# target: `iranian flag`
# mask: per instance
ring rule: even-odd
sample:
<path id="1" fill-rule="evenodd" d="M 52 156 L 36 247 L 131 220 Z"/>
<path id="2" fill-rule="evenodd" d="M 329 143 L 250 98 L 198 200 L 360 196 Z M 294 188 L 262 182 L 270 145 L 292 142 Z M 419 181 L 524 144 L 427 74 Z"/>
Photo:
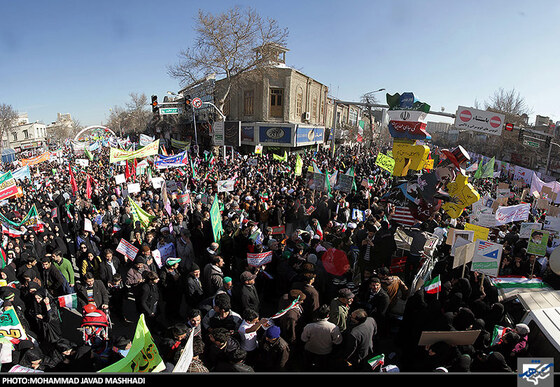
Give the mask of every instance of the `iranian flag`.
<path id="1" fill-rule="evenodd" d="M 495 325 L 493 331 L 491 343 L 490 345 L 495 345 L 500 343 L 502 339 L 503 336 L 509 331 L 511 331 L 511 328 L 503 327 L 504 326 Z"/>
<path id="2" fill-rule="evenodd" d="M 71 309 L 77 310 L 78 302 L 76 293 L 72 293 L 74 294 L 70 294 L 57 297 L 59 302 L 60 307 L 65 307 Z"/>
<path id="3" fill-rule="evenodd" d="M 431 280 L 424 283 L 424 286 L 426 293 L 431 294 L 435 294 L 440 292 L 441 290 L 441 282 L 439 274 L 438 276 Z"/>
<path id="4" fill-rule="evenodd" d="M 10 237 L 16 238 L 21 237 L 24 233 L 25 232 L 9 227 L 5 227 L 3 224 L 2 226 L 2 232 L 3 234 L 7 234 Z"/>
<path id="5" fill-rule="evenodd" d="M 268 192 L 264 192 L 259 194 L 259 197 L 261 201 L 267 201 L 269 200 L 269 196 Z"/>
<path id="6" fill-rule="evenodd" d="M 289 311 L 298 307 L 298 303 L 300 298 L 299 295 L 297 298 L 293 300 L 291 304 L 289 306 L 270 317 L 269 320 L 271 319 L 275 319 L 280 317 L 287 313 Z"/>
<path id="7" fill-rule="evenodd" d="M 384 365 L 384 358 L 385 358 L 384 354 L 380 354 L 368 360 L 368 364 L 371 366 L 372 370 L 380 366 Z"/>
<path id="8" fill-rule="evenodd" d="M 549 288 L 551 287 L 544 282 L 543 283 L 542 279 L 536 277 L 531 279 L 527 277 L 519 276 L 504 276 L 500 277 L 489 277 L 491 282 L 495 287 L 499 289 L 522 288 Z"/>

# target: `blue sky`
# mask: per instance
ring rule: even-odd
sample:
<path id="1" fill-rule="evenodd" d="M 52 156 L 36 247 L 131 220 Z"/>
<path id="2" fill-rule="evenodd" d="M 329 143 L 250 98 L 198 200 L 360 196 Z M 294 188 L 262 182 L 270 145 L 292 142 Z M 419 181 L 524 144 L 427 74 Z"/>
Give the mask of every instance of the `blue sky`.
<path id="1" fill-rule="evenodd" d="M 289 29 L 287 63 L 328 86 L 335 98 L 357 101 L 363 93 L 381 88 L 391 93 L 412 91 L 418 99 L 431 105 L 433 110 L 455 113 L 458 105 L 473 106 L 475 101 L 484 102 L 499 88 L 518 91 L 532 111 L 530 122 L 537 113 L 560 121 L 560 110 L 556 88 L 560 83 L 557 21 L 560 15 L 560 1 L 377 1 L 286 0 L 282 1 L 135 1 L 29 0 L 3 2 L 0 29 L 0 101 L 28 114 L 30 120 L 48 123 L 55 120 L 57 112 L 70 114 L 85 126 L 101 124 L 107 119 L 111 106 L 125 106 L 131 92 L 163 97 L 168 90 L 177 91 L 181 85 L 167 74 L 167 67 L 177 63 L 179 52 L 194 43 L 193 21 L 199 8 L 216 14 L 234 5 L 252 6 L 264 17 L 275 18 L 281 26 Z M 385 102 L 384 93 L 380 93 L 381 102 Z M 438 116 L 431 119 L 446 121 Z"/>

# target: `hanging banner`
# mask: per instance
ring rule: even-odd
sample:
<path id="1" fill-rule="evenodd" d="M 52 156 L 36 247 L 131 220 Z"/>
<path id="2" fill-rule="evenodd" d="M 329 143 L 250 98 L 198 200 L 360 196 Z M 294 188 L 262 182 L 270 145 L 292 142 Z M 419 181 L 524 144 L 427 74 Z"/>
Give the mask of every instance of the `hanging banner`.
<path id="1" fill-rule="evenodd" d="M 143 158 L 150 156 L 157 155 L 159 148 L 159 139 L 138 150 L 134 151 L 128 151 L 116 148 L 110 148 L 110 163 L 114 163 L 120 161 Z"/>
<path id="2" fill-rule="evenodd" d="M 517 205 L 511 206 L 499 206 L 496 211 L 495 216 L 497 226 L 517 221 L 527 221 L 530 211 L 530 204 L 525 203 Z"/>
<path id="3" fill-rule="evenodd" d="M 182 141 L 171 138 L 171 146 L 178 149 L 186 149 L 190 147 L 190 142 L 188 141 Z"/>
<path id="4" fill-rule="evenodd" d="M 11 171 L 0 176 L 0 200 L 4 200 L 14 196 L 18 194 L 18 188 L 16 184 L 16 181 L 13 176 Z"/>
<path id="5" fill-rule="evenodd" d="M 29 166 L 25 166 L 17 169 L 14 171 L 12 171 L 12 176 L 17 180 L 23 180 L 26 178 L 30 180 L 31 180 L 31 177 L 30 170 Z"/>
<path id="6" fill-rule="evenodd" d="M 20 161 L 23 167 L 24 166 L 32 166 L 41 163 L 50 159 L 50 152 L 46 152 L 41 155 L 32 158 L 26 159 L 21 159 Z"/>
<path id="7" fill-rule="evenodd" d="M 139 145 L 143 147 L 148 145 L 152 142 L 156 140 L 155 139 L 154 137 L 143 134 L 140 134 L 139 139 Z"/>
<path id="8" fill-rule="evenodd" d="M 475 271 L 492 277 L 497 277 L 498 275 L 502 252 L 502 245 L 500 244 L 488 241 L 478 240 L 476 243 L 475 252 L 472 261 L 471 271 Z"/>
<path id="9" fill-rule="evenodd" d="M 161 169 L 179 167 L 188 166 L 188 155 L 186 151 L 184 151 L 176 155 L 170 156 L 166 156 L 158 155 L 158 159 L 154 163 L 157 169 Z"/>

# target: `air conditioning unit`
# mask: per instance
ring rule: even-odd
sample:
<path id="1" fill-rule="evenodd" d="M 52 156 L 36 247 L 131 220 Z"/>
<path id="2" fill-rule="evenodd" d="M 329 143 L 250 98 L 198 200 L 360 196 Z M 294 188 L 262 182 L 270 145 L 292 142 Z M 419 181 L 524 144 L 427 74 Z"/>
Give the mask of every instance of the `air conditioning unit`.
<path id="1" fill-rule="evenodd" d="M 304 112 L 303 115 L 303 120 L 306 121 L 310 121 L 310 112 Z"/>

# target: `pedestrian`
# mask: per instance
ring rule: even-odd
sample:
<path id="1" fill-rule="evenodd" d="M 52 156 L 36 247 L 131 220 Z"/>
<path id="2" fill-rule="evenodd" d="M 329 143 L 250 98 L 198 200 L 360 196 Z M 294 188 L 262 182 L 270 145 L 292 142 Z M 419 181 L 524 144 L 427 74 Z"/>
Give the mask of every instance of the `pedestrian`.
<path id="1" fill-rule="evenodd" d="M 342 336 L 338 326 L 328 321 L 330 310 L 328 305 L 322 305 L 314 312 L 314 321 L 305 326 L 300 339 L 305 343 L 304 348 L 304 362 L 306 371 L 327 371 L 330 365 L 329 358 L 333 350 L 334 346 L 342 343 Z"/>

